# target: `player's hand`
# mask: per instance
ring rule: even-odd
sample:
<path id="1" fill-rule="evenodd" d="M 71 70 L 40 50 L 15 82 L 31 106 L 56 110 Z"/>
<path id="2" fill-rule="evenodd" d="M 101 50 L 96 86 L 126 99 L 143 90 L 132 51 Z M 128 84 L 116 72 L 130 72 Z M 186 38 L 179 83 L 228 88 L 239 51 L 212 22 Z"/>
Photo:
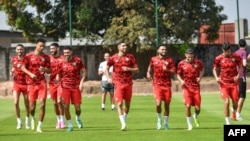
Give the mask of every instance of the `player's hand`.
<path id="1" fill-rule="evenodd" d="M 108 83 L 112 84 L 110 83 L 112 83 L 112 79 L 110 78 L 108 78 Z"/>
<path id="2" fill-rule="evenodd" d="M 239 79 L 239 77 L 237 76 L 236 77 L 235 75 L 234 80 L 236 83 Z"/>
<path id="3" fill-rule="evenodd" d="M 122 65 L 122 70 L 125 71 L 129 71 L 129 67 L 123 66 Z"/>
<path id="4" fill-rule="evenodd" d="M 39 70 L 41 73 L 42 74 L 46 73 L 45 72 L 45 69 L 42 65 L 41 67 L 40 65 Z"/>
<path id="5" fill-rule="evenodd" d="M 30 76 L 31 79 L 36 79 L 38 77 L 36 75 L 32 73 Z"/>
<path id="6" fill-rule="evenodd" d="M 147 78 L 148 80 L 152 80 L 152 77 L 150 73 L 147 73 Z"/>
<path id="7" fill-rule="evenodd" d="M 216 78 L 217 83 L 220 83 L 220 78 Z"/>

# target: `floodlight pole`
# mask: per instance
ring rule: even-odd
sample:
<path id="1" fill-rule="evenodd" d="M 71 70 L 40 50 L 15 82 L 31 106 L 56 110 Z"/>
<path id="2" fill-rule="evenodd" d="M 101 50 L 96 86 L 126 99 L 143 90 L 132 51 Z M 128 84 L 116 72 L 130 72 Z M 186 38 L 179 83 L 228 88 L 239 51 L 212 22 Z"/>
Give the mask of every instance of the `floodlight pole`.
<path id="1" fill-rule="evenodd" d="M 70 47 L 72 47 L 72 7 L 71 0 L 68 1 L 69 11 L 69 31 L 70 43 Z"/>
<path id="2" fill-rule="evenodd" d="M 159 32 L 158 19 L 158 0 L 155 0 L 155 16 L 156 30 L 156 48 L 158 48 L 159 44 Z"/>
<path id="3" fill-rule="evenodd" d="M 236 0 L 237 6 L 237 22 L 238 28 L 237 26 L 238 30 L 238 41 L 241 37 L 240 36 L 240 23 L 239 19 L 240 21 L 239 16 L 239 4 L 238 0 Z"/>

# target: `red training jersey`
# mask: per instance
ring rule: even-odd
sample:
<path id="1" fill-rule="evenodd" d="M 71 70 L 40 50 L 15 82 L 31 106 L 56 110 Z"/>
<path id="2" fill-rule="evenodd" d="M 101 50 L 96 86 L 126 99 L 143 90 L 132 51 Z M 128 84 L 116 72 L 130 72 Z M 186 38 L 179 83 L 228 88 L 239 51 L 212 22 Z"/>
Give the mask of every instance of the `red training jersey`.
<path id="1" fill-rule="evenodd" d="M 58 73 L 58 65 L 63 62 L 63 60 L 62 56 L 58 56 L 56 57 L 52 55 L 50 55 L 50 58 L 51 70 L 49 82 L 51 84 L 55 83 L 56 76 Z"/>
<path id="2" fill-rule="evenodd" d="M 166 66 L 168 70 L 176 71 L 175 65 L 174 64 L 174 60 L 172 58 L 168 57 L 164 58 L 160 58 L 159 56 L 155 56 L 151 58 L 149 66 L 150 65 L 153 69 L 153 85 L 162 86 L 170 87 L 172 86 L 171 79 L 171 73 L 167 72 L 164 70 L 163 69 L 164 64 Z"/>
<path id="3" fill-rule="evenodd" d="M 73 56 L 73 58 L 69 61 L 67 62 L 63 60 L 58 66 L 58 72 L 60 76 L 61 80 L 61 84 L 62 88 L 66 88 L 71 89 L 79 88 L 81 76 L 80 71 L 85 68 L 84 64 L 83 63 L 79 57 Z"/>
<path id="4" fill-rule="evenodd" d="M 177 71 L 177 75 L 178 74 L 181 76 L 185 83 L 185 86 L 191 88 L 200 88 L 200 84 L 197 81 L 197 79 L 200 75 L 200 73 L 203 69 L 203 65 L 201 61 L 195 58 L 193 61 L 193 62 L 190 63 L 185 60 L 182 60 L 182 61 L 178 63 Z"/>
<path id="5" fill-rule="evenodd" d="M 216 68 L 220 68 L 220 80 L 221 84 L 230 85 L 237 85 L 235 84 L 239 83 L 234 81 L 234 77 L 238 74 L 237 68 L 241 65 L 242 65 L 242 59 L 237 54 L 233 53 L 228 57 L 226 57 L 222 54 L 218 55 L 214 60 L 214 67 Z"/>
<path id="6" fill-rule="evenodd" d="M 40 84 L 42 82 L 46 81 L 45 77 L 43 72 L 39 71 L 40 67 L 43 67 L 50 68 L 50 58 L 48 54 L 42 53 L 41 55 L 37 55 L 32 52 L 27 54 L 26 54 L 23 60 L 23 65 L 25 65 L 26 69 L 37 76 L 37 78 L 35 79 L 30 78 L 27 74 L 26 77 L 26 81 L 29 85 L 33 85 Z"/>
<path id="7" fill-rule="evenodd" d="M 11 58 L 12 66 L 14 69 L 13 75 L 13 79 L 14 83 L 25 85 L 27 84 L 26 81 L 25 76 L 26 78 L 26 74 L 21 70 L 21 67 L 23 59 L 19 59 L 18 56 L 14 56 Z"/>
<path id="8" fill-rule="evenodd" d="M 115 85 L 124 84 L 133 84 L 132 79 L 132 72 L 130 71 L 123 71 L 122 67 L 124 66 L 127 67 L 137 67 L 137 63 L 135 58 L 132 54 L 126 53 L 125 55 L 121 56 L 119 56 L 116 54 L 110 57 L 107 63 L 107 66 L 113 66 L 113 69 L 112 80 Z"/>

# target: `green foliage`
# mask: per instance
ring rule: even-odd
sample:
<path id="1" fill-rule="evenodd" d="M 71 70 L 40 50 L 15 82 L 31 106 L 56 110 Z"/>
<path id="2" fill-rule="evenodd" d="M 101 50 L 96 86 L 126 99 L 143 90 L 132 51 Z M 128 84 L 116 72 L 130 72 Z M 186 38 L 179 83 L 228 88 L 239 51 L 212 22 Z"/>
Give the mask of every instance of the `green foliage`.
<path id="1" fill-rule="evenodd" d="M 208 25 L 208 28 L 204 31 L 208 34 L 207 39 L 210 43 L 218 38 L 218 32 L 221 22 L 227 18 L 226 15 L 220 14 L 224 7 L 220 6 L 217 6 L 214 0 L 195 0 L 191 1 L 183 0 L 158 0 L 159 4 L 157 8 L 159 12 L 158 17 L 156 17 L 155 8 L 155 1 L 149 0 L 71 0 L 72 14 L 72 22 L 73 34 L 75 38 L 85 37 L 94 40 L 103 39 L 103 46 L 109 48 L 121 40 L 127 42 L 128 46 L 140 52 L 155 48 L 156 42 L 156 19 L 158 20 L 159 34 L 159 41 L 163 43 L 182 42 L 190 42 L 191 40 L 199 35 L 199 28 L 203 25 Z M 42 36 L 51 37 L 57 40 L 60 38 L 64 38 L 69 31 L 69 5 L 68 1 L 62 0 L 0 0 L 0 8 L 5 11 L 8 17 L 7 22 L 14 30 L 22 30 L 25 37 L 31 40 L 38 36 Z"/>

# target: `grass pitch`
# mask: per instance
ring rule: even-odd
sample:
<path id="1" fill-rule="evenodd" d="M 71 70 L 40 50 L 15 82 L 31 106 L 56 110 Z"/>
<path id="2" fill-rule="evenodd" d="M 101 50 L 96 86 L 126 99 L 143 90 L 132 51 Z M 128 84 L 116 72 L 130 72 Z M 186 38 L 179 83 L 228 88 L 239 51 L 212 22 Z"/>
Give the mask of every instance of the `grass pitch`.
<path id="1" fill-rule="evenodd" d="M 75 119 L 73 106 L 71 106 L 72 122 L 73 120 L 74 131 L 70 132 L 66 132 L 66 129 L 55 129 L 56 119 L 53 109 L 52 100 L 48 98 L 46 105 L 46 113 L 42 128 L 43 133 L 37 133 L 34 131 L 23 128 L 20 130 L 16 130 L 16 120 L 14 110 L 13 99 L 0 99 L 0 141 L 51 141 L 55 140 L 60 141 L 125 141 L 200 141 L 223 141 L 223 126 L 225 121 L 223 111 L 223 102 L 218 93 L 211 93 L 207 94 L 202 94 L 201 114 L 199 115 L 200 125 L 199 129 L 194 126 L 193 131 L 188 131 L 185 114 L 185 108 L 182 101 L 182 94 L 173 94 L 171 105 L 170 107 L 169 130 L 156 130 L 156 121 L 157 121 L 153 96 L 151 94 L 147 95 L 134 95 L 132 99 L 131 109 L 127 119 L 127 123 L 128 131 L 120 131 L 120 122 L 116 111 L 112 111 L 109 100 L 106 103 L 106 111 L 101 111 L 101 96 L 93 96 L 87 95 L 83 97 L 82 112 L 81 118 L 84 124 L 84 129 L 78 129 L 74 119 Z M 250 104 L 248 99 L 246 99 L 244 107 L 241 114 L 244 119 L 243 121 L 231 121 L 231 124 L 250 124 Z M 21 115 L 22 119 L 22 123 L 24 123 L 24 108 L 22 99 L 21 98 L 20 103 L 22 111 Z M 36 117 L 38 116 L 39 108 L 37 105 Z"/>

